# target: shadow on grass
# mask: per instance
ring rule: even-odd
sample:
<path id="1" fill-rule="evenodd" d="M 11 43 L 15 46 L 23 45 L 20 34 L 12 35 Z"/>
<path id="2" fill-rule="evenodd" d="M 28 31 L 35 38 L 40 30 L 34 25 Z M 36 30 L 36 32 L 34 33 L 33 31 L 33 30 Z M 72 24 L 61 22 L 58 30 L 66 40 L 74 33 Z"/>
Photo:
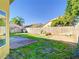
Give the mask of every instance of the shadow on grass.
<path id="1" fill-rule="evenodd" d="M 37 40 L 38 42 L 31 44 L 30 45 L 15 49 L 11 50 L 10 53 L 11 56 L 15 57 L 16 54 L 18 57 L 16 58 L 19 58 L 19 53 L 21 53 L 22 56 L 23 54 L 23 59 L 47 59 L 45 58 L 50 59 L 71 59 L 69 58 L 73 57 L 74 51 L 75 53 L 76 46 L 74 46 L 70 44 L 64 42 L 52 40 L 42 37 L 36 35 L 28 34 L 14 33 L 10 35 L 13 36 L 18 36 L 31 39 L 33 40 Z"/>

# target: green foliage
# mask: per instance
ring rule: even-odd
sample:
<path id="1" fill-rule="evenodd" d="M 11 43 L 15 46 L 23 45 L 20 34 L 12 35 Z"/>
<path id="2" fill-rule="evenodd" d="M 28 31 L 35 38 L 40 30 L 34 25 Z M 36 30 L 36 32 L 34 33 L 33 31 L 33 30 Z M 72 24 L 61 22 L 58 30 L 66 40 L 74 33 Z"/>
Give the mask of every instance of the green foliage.
<path id="1" fill-rule="evenodd" d="M 67 5 L 65 15 L 68 15 L 69 13 L 69 16 L 73 16 L 74 17 L 78 15 L 79 13 L 79 0 L 67 0 Z"/>
<path id="2" fill-rule="evenodd" d="M 63 21 L 64 17 L 64 16 L 60 17 L 56 18 L 58 19 L 52 20 L 52 22 L 51 26 L 63 26 L 64 24 L 64 19 Z"/>
<path id="3" fill-rule="evenodd" d="M 64 16 L 61 18 L 56 19 L 58 20 L 53 20 L 52 23 L 51 27 L 52 26 L 59 26 L 57 25 L 65 26 L 69 26 L 74 25 L 75 19 L 78 15 L 79 17 L 79 0 L 67 0 L 67 5 Z"/>
<path id="4" fill-rule="evenodd" d="M 5 26 L 5 24 L 4 19 L 0 18 L 0 26 Z"/>
<path id="5" fill-rule="evenodd" d="M 14 0 L 10 0 L 10 4 L 14 2 Z"/>
<path id="6" fill-rule="evenodd" d="M 17 17 L 12 18 L 11 22 L 14 24 L 16 24 L 22 26 L 24 22 L 24 19 L 20 17 L 17 16 Z"/>
<path id="7" fill-rule="evenodd" d="M 0 47 L 6 44 L 5 40 L 6 41 L 7 40 L 3 39 L 0 39 Z"/>

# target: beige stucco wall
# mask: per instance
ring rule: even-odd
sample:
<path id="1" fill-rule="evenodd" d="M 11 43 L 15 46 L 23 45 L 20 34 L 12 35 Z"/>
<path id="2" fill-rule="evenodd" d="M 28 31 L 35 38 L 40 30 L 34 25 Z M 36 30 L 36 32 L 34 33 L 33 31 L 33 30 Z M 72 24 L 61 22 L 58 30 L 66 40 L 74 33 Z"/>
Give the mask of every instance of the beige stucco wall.
<path id="1" fill-rule="evenodd" d="M 40 34 L 42 30 L 48 32 L 53 33 L 51 34 L 57 35 L 63 33 L 74 33 L 75 35 L 76 31 L 75 33 L 76 28 L 72 26 L 73 27 L 69 26 L 71 27 L 67 26 L 69 27 L 54 27 L 42 28 L 26 28 L 26 30 L 30 33 L 36 34 Z"/>
<path id="2" fill-rule="evenodd" d="M 6 38 L 6 44 L 4 46 L 0 47 L 0 59 L 4 59 L 4 56 L 5 58 L 7 54 L 8 56 L 9 50 L 9 0 L 0 0 L 0 10 L 6 11 L 6 15 L 7 13 L 6 18 L 6 33 L 7 31 Z"/>
<path id="3" fill-rule="evenodd" d="M 46 37 L 53 40 L 63 41 L 67 42 L 78 43 L 78 39 L 79 33 L 78 35 L 79 31 L 79 28 L 78 27 L 68 26 L 66 27 L 55 27 L 41 28 L 27 28 L 25 29 L 29 32 L 27 33 L 35 34 L 43 36 L 45 36 L 46 33 L 50 33 L 53 34 Z M 43 35 L 42 33 L 41 35 L 41 31 L 47 32 Z M 71 36 L 70 37 L 70 35 L 71 35 Z"/>

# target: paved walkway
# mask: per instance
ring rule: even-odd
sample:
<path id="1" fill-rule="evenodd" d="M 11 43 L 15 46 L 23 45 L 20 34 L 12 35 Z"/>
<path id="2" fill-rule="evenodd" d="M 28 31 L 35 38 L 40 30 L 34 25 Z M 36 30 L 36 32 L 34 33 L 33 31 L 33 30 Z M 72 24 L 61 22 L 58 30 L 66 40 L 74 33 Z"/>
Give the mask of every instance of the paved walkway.
<path id="1" fill-rule="evenodd" d="M 26 46 L 35 42 L 38 42 L 36 40 L 28 39 L 29 38 L 24 38 L 17 36 L 15 37 L 11 37 L 10 40 L 10 48 L 13 49 L 19 48 L 25 46 Z"/>

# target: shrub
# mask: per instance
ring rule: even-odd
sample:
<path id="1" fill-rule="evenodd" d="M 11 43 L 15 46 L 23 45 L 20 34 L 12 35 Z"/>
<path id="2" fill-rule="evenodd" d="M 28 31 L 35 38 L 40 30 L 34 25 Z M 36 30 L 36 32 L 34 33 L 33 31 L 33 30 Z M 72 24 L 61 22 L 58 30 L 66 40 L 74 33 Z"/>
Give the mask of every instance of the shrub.
<path id="1" fill-rule="evenodd" d="M 4 19 L 0 18 L 0 26 L 5 26 L 5 24 Z"/>
<path id="2" fill-rule="evenodd" d="M 52 35 L 52 33 L 46 33 L 46 36 Z"/>

